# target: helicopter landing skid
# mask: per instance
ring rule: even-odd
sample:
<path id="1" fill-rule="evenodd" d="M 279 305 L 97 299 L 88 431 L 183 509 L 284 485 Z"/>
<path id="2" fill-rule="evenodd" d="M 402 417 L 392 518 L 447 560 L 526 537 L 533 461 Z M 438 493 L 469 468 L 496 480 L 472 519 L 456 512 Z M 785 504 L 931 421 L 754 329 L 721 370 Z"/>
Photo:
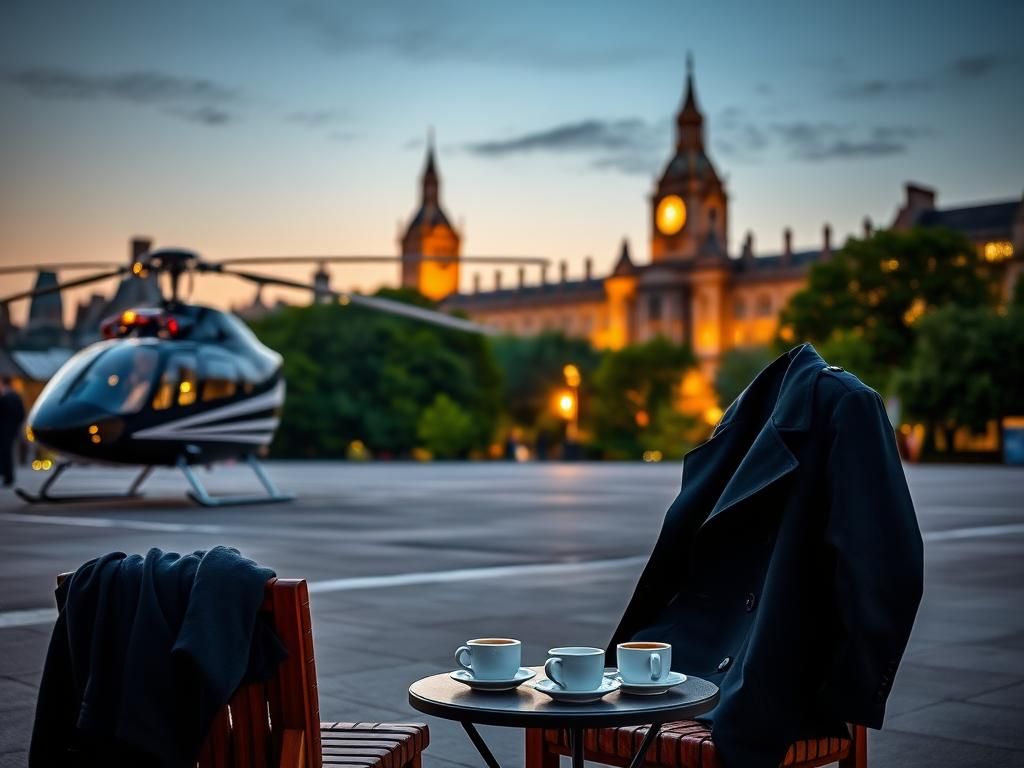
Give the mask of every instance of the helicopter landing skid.
<path id="1" fill-rule="evenodd" d="M 251 454 L 246 454 L 245 461 L 252 470 L 266 491 L 267 496 L 211 496 L 207 491 L 192 468 L 183 457 L 178 458 L 177 465 L 193 489 L 187 494 L 190 499 L 201 506 L 212 507 L 254 504 L 261 503 L 278 503 L 290 501 L 294 499 L 293 495 L 281 493 L 255 457 Z"/>
<path id="2" fill-rule="evenodd" d="M 57 464 L 53 472 L 42 485 L 38 493 L 34 494 L 20 488 L 14 489 L 18 496 L 29 503 L 78 503 L 94 501 L 104 501 L 137 498 L 143 495 L 138 491 L 154 467 L 145 466 L 132 483 L 127 492 L 123 493 L 79 494 L 51 494 L 50 489 L 65 471 L 71 467 L 74 462 L 64 461 Z"/>

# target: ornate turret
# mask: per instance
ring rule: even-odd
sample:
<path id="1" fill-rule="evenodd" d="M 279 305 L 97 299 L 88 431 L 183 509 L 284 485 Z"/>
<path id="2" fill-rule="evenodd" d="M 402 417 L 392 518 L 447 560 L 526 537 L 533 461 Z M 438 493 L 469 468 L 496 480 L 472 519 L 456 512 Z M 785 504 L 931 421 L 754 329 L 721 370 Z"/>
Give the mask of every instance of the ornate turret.
<path id="1" fill-rule="evenodd" d="M 421 178 L 420 204 L 400 241 L 402 261 L 401 271 L 402 285 L 414 288 L 424 295 L 435 300 L 439 300 L 457 291 L 459 284 L 459 268 L 460 238 L 441 207 L 439 193 L 440 181 L 435 154 L 433 130 L 428 133 L 426 160 Z"/>
<path id="2" fill-rule="evenodd" d="M 652 197 L 652 261 L 690 259 L 705 256 L 721 258 L 727 254 L 727 198 L 722 182 L 705 151 L 704 132 L 704 118 L 697 103 L 692 56 L 688 55 L 684 101 L 676 119 L 677 128 L 674 154 L 665 167 Z"/>

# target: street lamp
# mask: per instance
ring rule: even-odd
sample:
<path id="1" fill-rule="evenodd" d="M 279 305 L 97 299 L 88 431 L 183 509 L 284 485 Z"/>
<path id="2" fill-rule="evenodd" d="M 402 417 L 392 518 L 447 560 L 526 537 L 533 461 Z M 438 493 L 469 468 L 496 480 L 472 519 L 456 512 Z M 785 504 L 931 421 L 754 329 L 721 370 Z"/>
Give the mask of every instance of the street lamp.
<path id="1" fill-rule="evenodd" d="M 566 440 L 568 446 L 573 446 L 578 442 L 579 424 L 579 388 L 581 384 L 581 375 L 579 369 L 574 364 L 570 363 L 564 366 L 563 373 L 569 391 L 560 396 L 559 409 L 567 421 Z"/>

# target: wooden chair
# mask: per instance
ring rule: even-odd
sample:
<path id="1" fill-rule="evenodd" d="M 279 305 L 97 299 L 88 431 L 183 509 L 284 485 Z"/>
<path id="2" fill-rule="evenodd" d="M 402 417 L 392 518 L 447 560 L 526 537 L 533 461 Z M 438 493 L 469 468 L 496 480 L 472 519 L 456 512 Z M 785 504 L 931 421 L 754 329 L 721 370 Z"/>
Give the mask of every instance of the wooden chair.
<path id="1" fill-rule="evenodd" d="M 267 682 L 243 684 L 215 718 L 198 760 L 198 768 L 321 768 L 325 765 L 344 765 L 353 768 L 421 768 L 421 752 L 428 746 L 429 734 L 426 724 L 401 724 L 320 722 L 308 592 L 305 580 L 273 579 L 267 583 L 262 610 L 269 614 L 276 633 L 289 654 Z M 71 574 L 63 574 L 57 578 L 59 583 Z"/>
<path id="2" fill-rule="evenodd" d="M 644 768 L 722 768 L 721 759 L 711 739 L 710 729 L 692 720 L 665 724 L 645 756 Z M 825 738 L 798 741 L 790 746 L 782 764 L 786 768 L 810 768 L 838 763 L 840 768 L 867 768 L 866 729 L 862 726 L 851 726 L 851 739 Z M 585 737 L 585 758 L 591 761 L 625 768 L 641 744 L 648 728 L 642 726 L 587 730 Z M 526 768 L 558 768 L 560 755 L 571 755 L 567 738 L 561 729 L 529 729 L 526 734 Z"/>

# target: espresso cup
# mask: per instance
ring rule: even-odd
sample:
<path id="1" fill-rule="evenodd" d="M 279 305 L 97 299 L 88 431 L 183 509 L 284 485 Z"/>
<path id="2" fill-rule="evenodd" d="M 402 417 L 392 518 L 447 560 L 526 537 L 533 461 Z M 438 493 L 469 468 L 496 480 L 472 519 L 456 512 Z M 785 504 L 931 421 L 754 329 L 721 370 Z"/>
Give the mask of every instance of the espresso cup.
<path id="1" fill-rule="evenodd" d="M 604 671 L 604 650 L 590 647 L 562 647 L 549 650 L 549 657 L 543 667 L 547 678 L 565 691 L 592 691 L 598 689 L 602 683 Z"/>
<path id="2" fill-rule="evenodd" d="M 672 646 L 668 643 L 636 641 L 617 644 L 617 663 L 620 676 L 623 682 L 639 684 L 665 681 L 671 670 L 671 662 Z"/>
<path id="3" fill-rule="evenodd" d="M 515 639 L 505 638 L 481 638 L 470 640 L 456 651 L 455 658 L 458 665 L 471 673 L 475 679 L 496 681 L 513 680 L 521 665 L 521 642 Z"/>

